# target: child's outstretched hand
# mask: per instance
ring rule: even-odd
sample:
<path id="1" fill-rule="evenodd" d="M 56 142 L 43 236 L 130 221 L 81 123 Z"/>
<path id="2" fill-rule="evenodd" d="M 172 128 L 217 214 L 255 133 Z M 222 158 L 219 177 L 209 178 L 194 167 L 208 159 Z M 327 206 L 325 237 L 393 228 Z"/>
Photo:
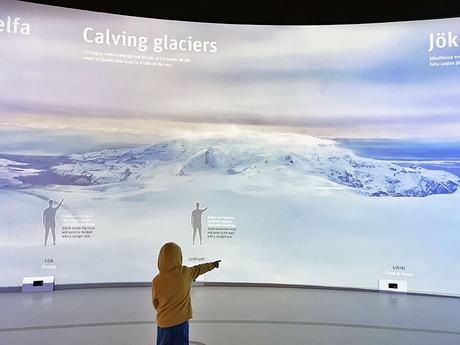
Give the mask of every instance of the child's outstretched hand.
<path id="1" fill-rule="evenodd" d="M 219 268 L 219 263 L 222 261 L 220 260 L 214 262 L 213 263 L 215 267 L 215 268 Z"/>

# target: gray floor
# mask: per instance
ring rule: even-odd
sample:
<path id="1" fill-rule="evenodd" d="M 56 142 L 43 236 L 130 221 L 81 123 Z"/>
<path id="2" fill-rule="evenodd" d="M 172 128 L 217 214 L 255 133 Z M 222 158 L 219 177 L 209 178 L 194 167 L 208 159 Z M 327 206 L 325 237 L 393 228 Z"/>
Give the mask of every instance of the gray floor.
<path id="1" fill-rule="evenodd" d="M 191 344 L 222 345 L 318 344 L 365 345 L 378 344 L 456 344 L 460 344 L 460 299 L 437 297 L 383 294 L 368 292 L 283 288 L 239 287 L 193 287 L 192 292 L 194 315 L 190 325 Z M 150 303 L 150 288 L 100 288 L 98 289 L 60 290 L 49 293 L 0 293 L 0 345 L 40 344 L 137 345 L 155 343 L 155 316 Z"/>

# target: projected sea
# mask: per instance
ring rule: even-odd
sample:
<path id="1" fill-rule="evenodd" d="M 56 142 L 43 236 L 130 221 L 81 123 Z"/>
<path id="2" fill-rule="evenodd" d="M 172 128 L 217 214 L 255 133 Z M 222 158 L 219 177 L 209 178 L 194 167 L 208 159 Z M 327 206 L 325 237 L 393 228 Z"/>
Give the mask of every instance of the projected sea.
<path id="1" fill-rule="evenodd" d="M 381 160 L 387 160 L 392 161 L 401 166 L 408 167 L 420 167 L 435 170 L 444 170 L 460 177 L 460 139 L 438 140 L 432 139 L 428 140 L 414 139 L 333 139 L 341 144 L 340 146 L 350 149 L 359 156 Z"/>

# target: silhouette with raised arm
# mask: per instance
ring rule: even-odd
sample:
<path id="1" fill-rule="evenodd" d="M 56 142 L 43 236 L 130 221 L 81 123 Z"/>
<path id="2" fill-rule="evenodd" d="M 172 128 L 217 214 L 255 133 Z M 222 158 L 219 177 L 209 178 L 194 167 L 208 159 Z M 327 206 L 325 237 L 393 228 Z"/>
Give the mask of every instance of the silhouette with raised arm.
<path id="1" fill-rule="evenodd" d="M 191 218 L 191 224 L 193 231 L 193 244 L 195 244 L 195 239 L 197 231 L 198 229 L 200 240 L 200 244 L 202 244 L 202 213 L 206 211 L 209 207 L 202 209 L 199 208 L 200 204 L 198 201 L 196 204 L 196 208 L 192 211 Z"/>
<path id="2" fill-rule="evenodd" d="M 44 210 L 43 215 L 43 225 L 45 229 L 45 246 L 47 245 L 47 241 L 50 229 L 52 231 L 53 243 L 54 247 L 56 244 L 56 237 L 55 233 L 56 221 L 56 213 L 57 211 L 61 206 L 64 200 L 63 198 L 58 205 L 58 206 L 53 208 L 53 200 L 49 200 L 49 207 Z"/>

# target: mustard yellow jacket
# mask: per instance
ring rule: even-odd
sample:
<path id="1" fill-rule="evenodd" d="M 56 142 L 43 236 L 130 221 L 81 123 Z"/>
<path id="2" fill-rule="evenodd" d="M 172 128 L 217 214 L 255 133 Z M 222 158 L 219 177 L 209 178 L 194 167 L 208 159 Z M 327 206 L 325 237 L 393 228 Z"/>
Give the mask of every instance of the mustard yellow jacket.
<path id="1" fill-rule="evenodd" d="M 176 244 L 171 242 L 166 244 L 161 248 L 158 260 L 159 275 L 155 276 L 152 282 L 152 303 L 157 313 L 156 317 L 158 326 L 163 328 L 175 326 L 191 318 L 192 318 L 192 311 L 190 293 L 191 284 L 198 276 L 207 272 L 215 268 L 214 263 L 206 263 L 198 265 L 192 267 L 182 266 L 182 255 L 181 248 Z"/>

